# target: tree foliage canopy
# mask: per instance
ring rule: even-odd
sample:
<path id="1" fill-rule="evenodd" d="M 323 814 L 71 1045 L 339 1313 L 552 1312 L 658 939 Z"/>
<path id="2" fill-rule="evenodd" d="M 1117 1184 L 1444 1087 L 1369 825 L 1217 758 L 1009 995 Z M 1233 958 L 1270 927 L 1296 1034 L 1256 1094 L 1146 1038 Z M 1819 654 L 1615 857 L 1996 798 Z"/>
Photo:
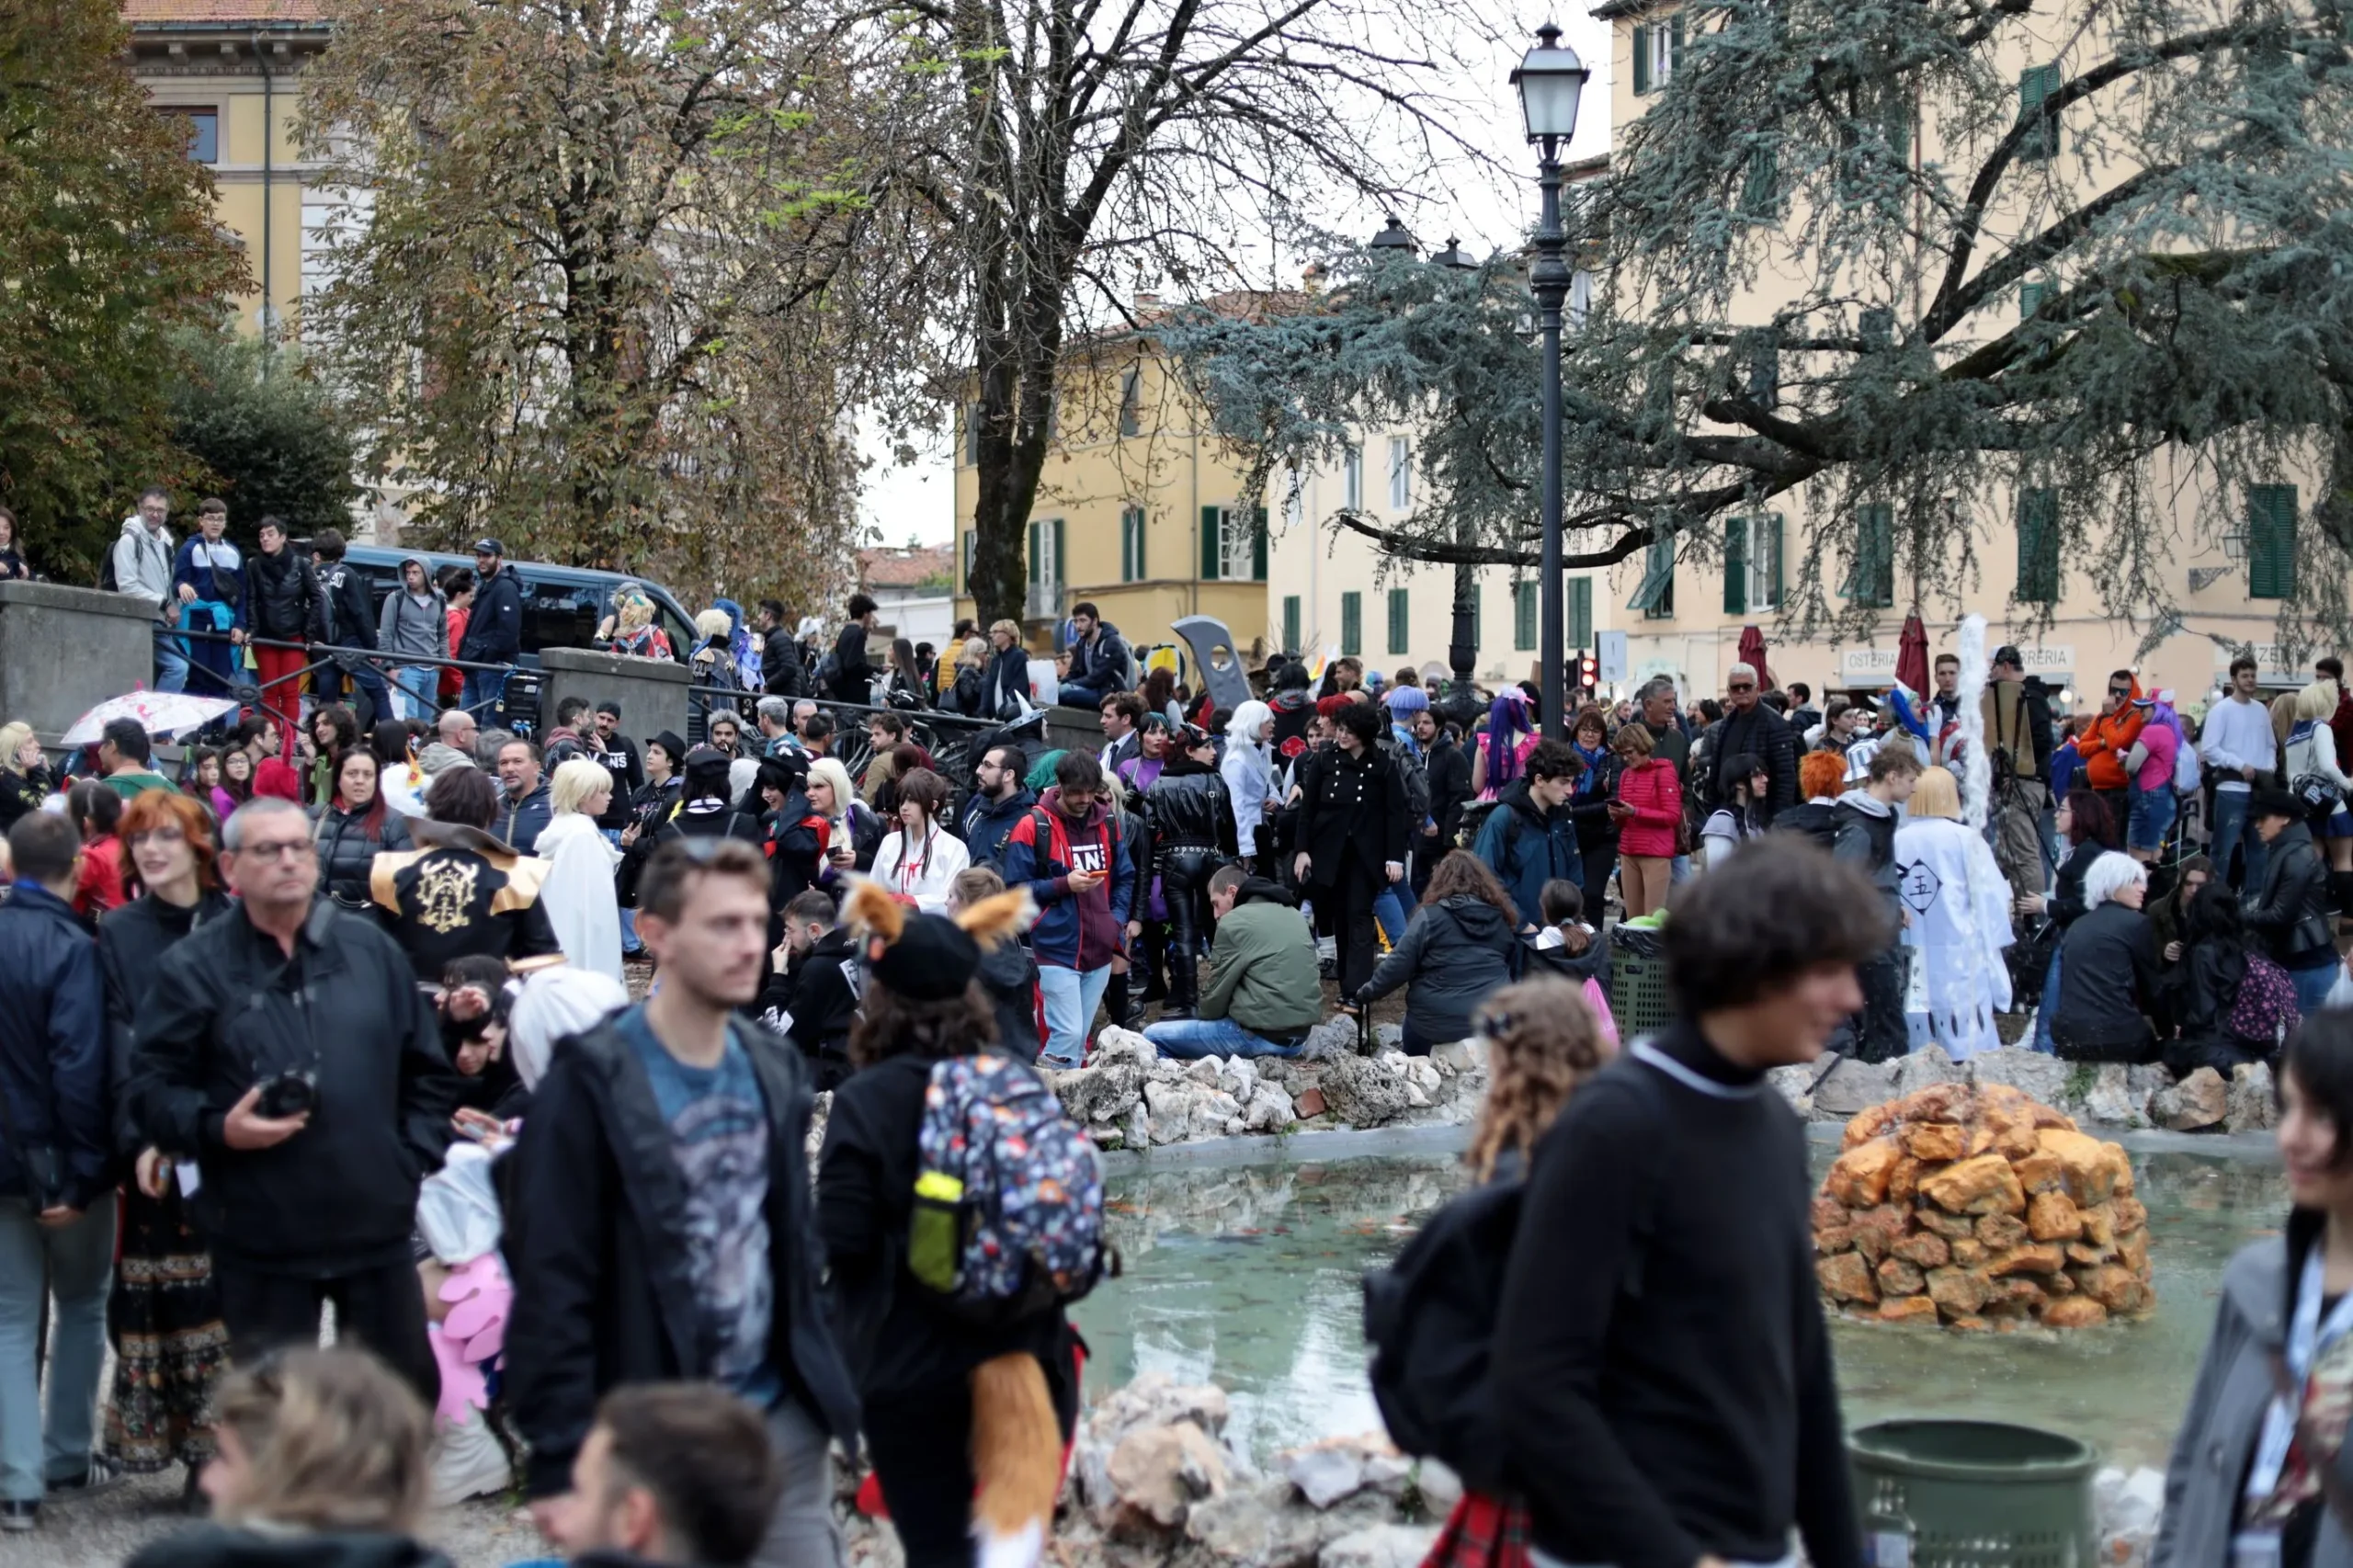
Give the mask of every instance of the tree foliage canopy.
<path id="1" fill-rule="evenodd" d="M 189 369 L 170 389 L 172 438 L 208 471 L 207 486 L 228 503 L 236 536 L 249 539 L 261 517 L 275 515 L 301 538 L 330 526 L 348 533 L 361 489 L 355 480 L 356 444 L 343 415 L 308 372 L 301 351 L 230 331 L 188 328 L 176 335 L 172 346 Z"/>
<path id="2" fill-rule="evenodd" d="M 1789 496 L 1804 517 L 1783 611 L 1804 632 L 1872 615 L 1840 595 L 1865 502 L 1893 506 L 1895 561 L 1923 597 L 1954 597 L 2009 563 L 1978 555 L 1982 530 L 2007 537 L 2017 489 L 2055 490 L 2065 565 L 2091 575 L 2112 612 L 2165 624 L 2186 590 L 2183 551 L 2245 525 L 2246 485 L 2302 477 L 2303 563 L 2281 613 L 2342 628 L 2353 525 L 2353 62 L 2339 0 L 1689 0 L 1680 67 L 1618 140 L 1607 178 L 1579 194 L 1572 240 L 1596 280 L 1591 313 L 1563 342 L 1570 566 L 1604 566 L 1670 536 L 1687 556 L 1722 549 L 1715 520 Z M 1267 472 L 1334 457 L 1355 423 L 1403 418 L 1422 426 L 1420 506 L 1403 524 L 1337 518 L 1412 559 L 1536 563 L 1539 363 L 1523 333 L 1531 306 L 1517 262 L 1501 259 L 1474 275 L 1356 256 L 1340 260 L 1338 288 L 1295 315 L 1256 323 L 1198 316 L 1165 335 L 1227 431 Z"/>
<path id="3" fill-rule="evenodd" d="M 869 179 L 844 102 L 851 85 L 839 14 L 800 0 L 346 0 L 333 7 L 337 43 L 306 79 L 304 114 L 353 199 L 328 261 L 333 277 L 305 324 L 333 382 L 374 435 L 373 459 L 395 482 L 414 484 L 426 528 L 446 541 L 493 529 L 520 553 L 659 573 L 678 586 L 811 599 L 846 562 L 856 463 L 839 417 L 888 324 L 908 318 L 892 297 L 865 294 L 848 261 L 861 239 Z"/>
<path id="4" fill-rule="evenodd" d="M 210 326 L 224 299 L 247 287 L 241 250 L 214 227 L 210 171 L 188 158 L 185 124 L 151 111 L 125 65 L 129 40 L 113 0 L 19 0 L 0 9 L 0 497 L 17 515 L 37 568 L 63 580 L 94 581 L 99 556 L 139 488 L 194 478 L 194 464 L 172 443 L 169 391 L 188 365 L 174 331 L 191 323 Z"/>

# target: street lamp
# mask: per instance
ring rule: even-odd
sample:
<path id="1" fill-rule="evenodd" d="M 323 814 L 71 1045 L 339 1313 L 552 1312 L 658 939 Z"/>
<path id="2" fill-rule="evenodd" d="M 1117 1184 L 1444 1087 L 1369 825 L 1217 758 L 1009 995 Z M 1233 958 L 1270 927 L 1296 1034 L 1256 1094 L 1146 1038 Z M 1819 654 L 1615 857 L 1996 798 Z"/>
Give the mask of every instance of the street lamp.
<path id="1" fill-rule="evenodd" d="M 1560 29 L 1548 21 L 1511 78 L 1519 93 L 1528 141 L 1540 149 L 1540 223 L 1534 237 L 1537 258 L 1529 281 L 1540 309 L 1542 358 L 1542 531 L 1540 610 L 1543 733 L 1548 740 L 1568 738 L 1565 712 L 1563 555 L 1563 445 L 1560 343 L 1563 304 L 1572 285 L 1561 215 L 1562 168 L 1559 153 L 1574 131 L 1582 92 L 1590 74 L 1573 51 L 1559 44 Z"/>
<path id="2" fill-rule="evenodd" d="M 1393 214 L 1386 217 L 1386 226 L 1373 237 L 1369 247 L 1377 252 L 1398 253 L 1409 257 L 1415 255 L 1417 248 L 1412 237 Z"/>

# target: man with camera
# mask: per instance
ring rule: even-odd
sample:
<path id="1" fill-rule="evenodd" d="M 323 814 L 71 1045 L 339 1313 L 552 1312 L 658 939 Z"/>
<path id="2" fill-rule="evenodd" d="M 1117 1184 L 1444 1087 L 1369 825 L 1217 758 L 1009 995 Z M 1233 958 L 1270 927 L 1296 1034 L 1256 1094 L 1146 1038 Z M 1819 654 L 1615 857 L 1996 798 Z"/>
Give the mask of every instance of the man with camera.
<path id="1" fill-rule="evenodd" d="M 233 915 L 204 924 L 163 958 L 149 1008 L 137 1021 L 130 1094 L 133 1116 L 149 1143 L 198 1164 L 201 1180 L 192 1200 L 208 1238 L 234 1358 L 243 1362 L 282 1344 L 316 1344 L 323 1301 L 335 1302 L 338 1330 L 380 1353 L 432 1403 L 439 1388 L 410 1248 L 419 1182 L 447 1149 L 455 1086 L 434 1012 L 401 949 L 372 923 L 317 896 L 318 869 L 308 819 L 294 803 L 258 797 L 232 815 L 223 832 L 222 869 L 241 901 Z"/>

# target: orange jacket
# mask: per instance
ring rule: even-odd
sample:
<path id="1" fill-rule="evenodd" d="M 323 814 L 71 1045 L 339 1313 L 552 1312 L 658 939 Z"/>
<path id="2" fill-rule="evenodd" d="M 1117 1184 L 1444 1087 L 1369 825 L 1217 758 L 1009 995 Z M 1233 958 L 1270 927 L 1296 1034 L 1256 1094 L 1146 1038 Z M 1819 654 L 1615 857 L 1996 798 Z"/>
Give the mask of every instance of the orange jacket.
<path id="1" fill-rule="evenodd" d="M 2124 764 L 2146 721 L 2147 711 L 2137 705 L 2142 690 L 2135 677 L 2131 683 L 2131 700 L 2115 713 L 2097 716 L 2077 744 L 2084 760 L 2086 783 L 2096 790 L 2111 790 L 2127 789 L 2130 779 Z"/>

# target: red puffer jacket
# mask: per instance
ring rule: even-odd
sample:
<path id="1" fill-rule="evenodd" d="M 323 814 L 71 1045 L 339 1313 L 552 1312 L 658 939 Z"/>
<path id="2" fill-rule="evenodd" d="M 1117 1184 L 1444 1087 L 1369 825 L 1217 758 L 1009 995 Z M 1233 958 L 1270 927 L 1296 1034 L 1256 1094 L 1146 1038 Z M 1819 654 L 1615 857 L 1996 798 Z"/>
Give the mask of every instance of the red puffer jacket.
<path id="1" fill-rule="evenodd" d="M 1622 771 L 1618 784 L 1618 799 L 1636 813 L 1620 824 L 1620 853 L 1624 856 L 1669 858 L 1677 853 L 1677 830 L 1681 821 L 1681 792 L 1677 770 L 1671 762 L 1654 756 Z"/>

